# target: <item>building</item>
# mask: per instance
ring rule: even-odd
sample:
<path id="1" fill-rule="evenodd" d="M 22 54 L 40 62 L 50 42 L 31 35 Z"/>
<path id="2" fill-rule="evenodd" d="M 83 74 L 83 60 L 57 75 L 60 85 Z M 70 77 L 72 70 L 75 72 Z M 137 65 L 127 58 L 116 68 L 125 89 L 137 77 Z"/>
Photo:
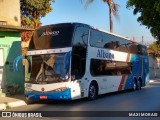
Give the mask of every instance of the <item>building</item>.
<path id="1" fill-rule="evenodd" d="M 19 63 L 19 70 L 18 72 L 14 72 L 13 65 L 14 60 L 17 56 L 21 55 L 21 34 L 20 36 L 21 31 L 23 31 L 26 29 L 21 28 L 20 19 L 20 1 L 18 0 L 0 0 L 0 96 L 3 96 L 7 94 L 15 94 L 15 92 L 23 92 L 24 90 L 24 73 L 22 63 Z"/>

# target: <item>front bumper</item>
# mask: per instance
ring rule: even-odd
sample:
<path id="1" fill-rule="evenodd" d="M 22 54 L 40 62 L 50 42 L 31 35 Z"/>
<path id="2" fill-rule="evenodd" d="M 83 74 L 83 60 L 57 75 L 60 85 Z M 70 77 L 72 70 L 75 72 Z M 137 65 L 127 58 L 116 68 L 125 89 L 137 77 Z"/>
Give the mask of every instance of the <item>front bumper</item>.
<path id="1" fill-rule="evenodd" d="M 48 100 L 71 100 L 71 89 L 69 88 L 64 91 L 56 92 L 31 92 L 25 91 L 25 95 L 28 100 L 43 100 L 41 99 Z"/>

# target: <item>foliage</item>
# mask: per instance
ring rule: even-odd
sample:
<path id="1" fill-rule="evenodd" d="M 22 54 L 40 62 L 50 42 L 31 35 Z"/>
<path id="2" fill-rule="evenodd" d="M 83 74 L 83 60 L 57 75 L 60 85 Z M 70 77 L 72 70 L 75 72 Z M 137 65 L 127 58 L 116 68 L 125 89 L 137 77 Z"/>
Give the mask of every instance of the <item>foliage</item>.
<path id="1" fill-rule="evenodd" d="M 150 31 L 153 37 L 157 39 L 159 42 L 160 40 L 160 0 L 128 0 L 127 7 L 128 8 L 132 8 L 134 9 L 133 14 L 141 13 L 140 14 L 140 15 L 137 20 L 139 22 L 143 25 L 145 25 L 149 30 L 150 28 Z"/>
<path id="2" fill-rule="evenodd" d="M 113 32 L 113 23 L 112 14 L 118 18 L 118 8 L 121 6 L 117 4 L 112 0 L 102 0 L 103 2 L 108 4 L 109 9 L 109 13 L 110 25 L 110 32 Z M 87 0 L 86 3 L 85 7 L 86 7 L 95 0 Z M 84 0 L 81 0 L 82 3 Z"/>
<path id="3" fill-rule="evenodd" d="M 53 0 L 20 0 L 21 12 L 21 16 L 22 20 L 21 18 L 22 21 L 21 22 L 22 26 L 33 28 L 37 28 L 35 27 L 39 26 L 40 22 L 40 18 L 44 17 L 45 15 L 51 11 L 52 11 L 51 3 L 55 1 Z"/>
<path id="4" fill-rule="evenodd" d="M 148 47 L 149 51 L 149 53 L 154 55 L 156 57 L 160 57 L 160 44 L 157 42 L 152 43 L 154 44 L 149 45 L 149 49 Z"/>
<path id="5" fill-rule="evenodd" d="M 33 31 L 23 31 L 25 32 L 21 32 L 21 40 L 24 42 L 29 42 L 33 34 Z"/>
<path id="6" fill-rule="evenodd" d="M 21 16 L 21 23 L 22 27 L 31 28 L 35 29 L 36 28 L 40 26 L 41 25 L 40 20 L 40 18 L 44 17 L 45 15 L 51 11 L 52 11 L 51 3 L 55 1 L 53 0 L 20 0 Z M 32 32 L 23 32 L 21 36 L 22 36 L 22 41 L 26 41 L 30 40 L 31 36 L 32 36 Z"/>

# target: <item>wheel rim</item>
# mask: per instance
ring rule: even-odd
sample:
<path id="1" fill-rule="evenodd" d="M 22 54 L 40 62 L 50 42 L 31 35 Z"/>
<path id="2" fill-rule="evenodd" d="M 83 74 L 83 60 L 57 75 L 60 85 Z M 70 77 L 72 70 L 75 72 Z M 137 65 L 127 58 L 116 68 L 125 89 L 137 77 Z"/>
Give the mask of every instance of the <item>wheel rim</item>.
<path id="1" fill-rule="evenodd" d="M 137 90 L 140 90 L 141 87 L 140 82 L 138 79 L 137 84 Z"/>
<path id="2" fill-rule="evenodd" d="M 137 86 L 135 80 L 133 83 L 133 90 L 136 90 Z"/>
<path id="3" fill-rule="evenodd" d="M 96 94 L 96 90 L 95 86 L 91 85 L 89 90 L 89 94 L 90 98 L 95 98 Z"/>

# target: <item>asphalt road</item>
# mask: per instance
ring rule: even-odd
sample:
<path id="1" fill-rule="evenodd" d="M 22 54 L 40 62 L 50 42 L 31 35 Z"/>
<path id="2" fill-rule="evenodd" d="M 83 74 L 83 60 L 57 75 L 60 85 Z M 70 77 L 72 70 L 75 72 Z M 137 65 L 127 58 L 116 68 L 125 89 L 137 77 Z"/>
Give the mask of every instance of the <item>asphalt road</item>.
<path id="1" fill-rule="evenodd" d="M 93 101 L 88 101 L 85 99 L 78 100 L 72 101 L 50 101 L 40 102 L 34 103 L 26 106 L 16 107 L 18 108 L 9 109 L 9 111 L 40 111 L 48 111 L 47 114 L 50 113 L 48 114 L 56 113 L 56 111 L 61 111 L 61 112 L 57 115 L 62 114 L 62 116 L 51 118 L 52 117 L 44 118 L 37 118 L 34 120 L 41 119 L 49 119 L 59 120 L 64 119 L 64 120 L 68 119 L 69 120 L 74 119 L 78 119 L 82 120 L 87 119 L 96 120 L 105 119 L 128 120 L 156 120 L 160 120 L 160 117 L 123 117 L 123 113 L 125 114 L 129 112 L 150 112 L 157 113 L 160 109 L 160 80 L 154 80 L 149 84 L 141 90 L 139 91 L 125 91 L 123 92 L 106 94 L 98 97 L 99 98 Z M 63 115 L 65 116 L 66 113 L 62 111 L 71 111 L 71 116 L 76 116 L 74 117 L 63 117 Z M 88 111 L 88 114 L 91 114 L 92 117 L 90 117 L 84 116 L 84 114 L 78 111 Z M 104 114 L 111 114 L 111 117 L 107 116 L 108 115 L 105 116 Z M 96 112 L 97 111 L 103 111 L 101 115 L 101 112 Z M 99 116 L 104 116 L 103 115 L 106 117 L 101 117 Z M 24 118 L 23 120 L 27 119 L 28 118 Z M 123 112 L 123 111 L 127 111 L 128 112 Z M 115 115 L 114 119 L 112 116 L 114 116 Z M 94 111 L 94 112 L 90 112 L 90 111 Z M 74 112 L 77 111 L 79 112 Z"/>

